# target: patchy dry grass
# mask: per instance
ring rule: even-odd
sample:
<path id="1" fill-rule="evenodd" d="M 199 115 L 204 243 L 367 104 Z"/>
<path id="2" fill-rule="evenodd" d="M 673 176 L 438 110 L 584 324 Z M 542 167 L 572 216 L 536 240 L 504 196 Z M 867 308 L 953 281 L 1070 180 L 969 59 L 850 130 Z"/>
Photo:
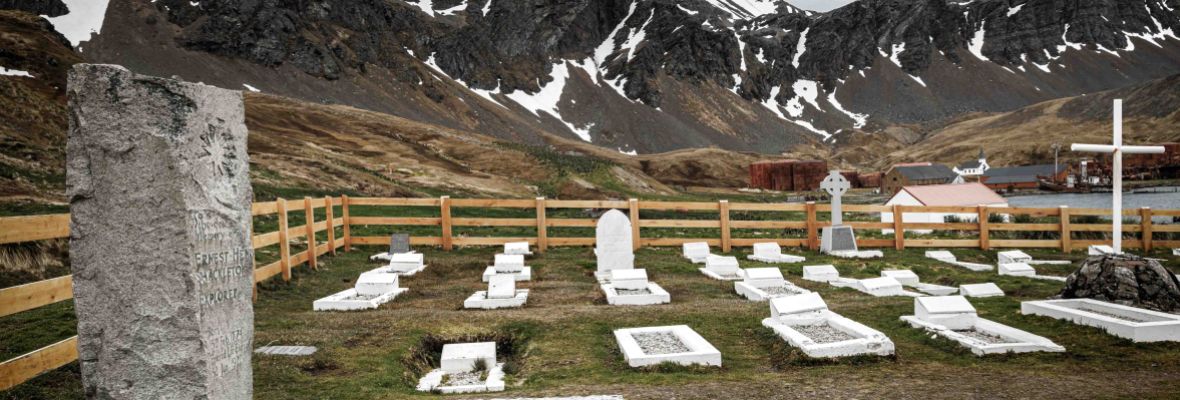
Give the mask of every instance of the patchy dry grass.
<path id="1" fill-rule="evenodd" d="M 361 399 L 435 397 L 414 391 L 413 379 L 433 352 L 429 344 L 465 335 L 521 335 L 528 338 L 517 342 L 507 397 L 562 394 L 620 393 L 630 398 L 798 398 L 813 397 L 868 398 L 967 397 L 1164 398 L 1175 395 L 1175 382 L 1180 379 L 1180 343 L 1137 344 L 1088 328 L 1046 318 L 1019 315 L 1019 301 L 1049 297 L 1058 291 L 1058 283 L 973 272 L 924 259 L 921 248 L 887 253 L 881 260 L 844 260 L 798 251 L 810 259 L 806 264 L 833 263 L 846 277 L 876 277 L 883 268 L 912 268 L 926 281 L 950 285 L 989 281 L 997 282 L 1011 297 L 972 300 L 982 316 L 1048 337 L 1069 349 L 1066 353 L 977 357 L 945 340 L 935 339 L 902 323 L 897 317 L 912 313 L 912 298 L 878 298 L 800 280 L 802 265 L 779 265 L 790 281 L 821 293 L 833 310 L 884 332 L 895 341 L 898 356 L 823 362 L 804 359 L 759 324 L 769 313 L 766 303 L 745 302 L 734 293 L 732 284 L 706 279 L 674 249 L 644 249 L 637 253 L 638 264 L 672 294 L 673 304 L 647 307 L 614 307 L 600 304 L 590 248 L 560 248 L 529 260 L 535 280 L 521 285 L 531 289 L 529 303 L 522 309 L 479 311 L 461 309 L 462 299 L 486 286 L 478 277 L 496 250 L 488 248 L 464 248 L 449 253 L 424 248 L 430 268 L 401 282 L 411 290 L 377 310 L 351 313 L 311 312 L 311 301 L 350 286 L 358 274 L 376 265 L 366 259 L 376 246 L 321 259 L 320 270 L 311 272 L 302 266 L 290 282 L 273 281 L 263 284 L 256 307 L 256 345 L 312 345 L 321 348 L 315 356 L 303 358 L 254 357 L 255 397 L 270 399 Z M 723 352 L 724 368 L 627 368 L 610 332 L 616 328 L 689 324 Z M 81 396 L 77 367 L 73 364 L 3 393 L 0 398 L 75 398 Z M 994 260 L 994 252 L 955 250 L 960 259 Z M 32 323 L 13 320 L 31 311 L 0 320 L 5 333 L 30 333 L 8 329 Z M 1042 274 L 1068 274 L 1070 266 L 1038 266 Z M 73 333 L 66 329 L 53 335 L 41 335 L 42 345 Z M 1052 258 L 1059 255 L 1048 251 L 1034 256 Z M 743 260 L 743 267 L 768 266 Z"/>

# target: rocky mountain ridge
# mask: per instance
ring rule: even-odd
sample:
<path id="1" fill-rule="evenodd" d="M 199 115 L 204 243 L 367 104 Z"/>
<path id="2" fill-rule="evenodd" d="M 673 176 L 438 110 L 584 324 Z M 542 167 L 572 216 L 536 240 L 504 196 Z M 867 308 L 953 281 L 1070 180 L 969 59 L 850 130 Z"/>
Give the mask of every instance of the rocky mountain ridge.
<path id="1" fill-rule="evenodd" d="M 112 0 L 102 32 L 84 48 L 93 61 L 123 64 L 142 72 L 274 93 L 322 103 L 341 103 L 522 142 L 539 143 L 543 131 L 621 151 L 646 153 L 705 146 L 772 153 L 825 141 L 849 131 L 875 132 L 899 125 L 926 124 L 966 113 L 1008 111 L 1040 101 L 1126 86 L 1180 72 L 1180 0 L 981 0 L 965 2 L 942 0 L 861 0 L 827 13 L 813 13 L 773 0 L 580 0 L 563 2 L 483 0 L 325 0 L 310 2 L 254 1 Z"/>

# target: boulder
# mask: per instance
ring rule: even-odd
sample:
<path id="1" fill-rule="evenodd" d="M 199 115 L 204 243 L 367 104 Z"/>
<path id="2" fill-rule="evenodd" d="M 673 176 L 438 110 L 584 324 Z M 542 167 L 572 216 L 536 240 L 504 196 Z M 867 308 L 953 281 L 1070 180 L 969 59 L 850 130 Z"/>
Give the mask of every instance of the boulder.
<path id="1" fill-rule="evenodd" d="M 1087 259 L 1079 269 L 1068 276 L 1065 286 L 1057 297 L 1063 298 L 1088 298 L 1165 312 L 1180 312 L 1180 281 L 1157 261 L 1127 254 L 1094 256 Z"/>

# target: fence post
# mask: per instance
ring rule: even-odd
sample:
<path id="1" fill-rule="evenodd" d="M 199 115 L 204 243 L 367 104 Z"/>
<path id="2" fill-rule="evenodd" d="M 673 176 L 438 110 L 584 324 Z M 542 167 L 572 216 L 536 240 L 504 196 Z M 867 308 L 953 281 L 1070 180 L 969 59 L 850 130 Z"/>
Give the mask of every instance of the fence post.
<path id="1" fill-rule="evenodd" d="M 633 250 L 638 250 L 640 247 L 640 237 L 639 214 L 639 210 L 638 199 L 633 198 L 629 200 L 629 215 L 632 228 L 632 238 Z"/>
<path id="2" fill-rule="evenodd" d="M 289 231 L 287 211 L 287 203 L 285 199 L 279 198 L 276 201 L 278 217 L 280 253 L 280 264 L 283 280 L 288 282 L 291 278 L 290 252 L 289 243 Z"/>
<path id="3" fill-rule="evenodd" d="M 342 223 L 344 246 L 345 252 L 351 251 L 350 215 L 349 206 L 349 197 L 346 195 L 342 195 Z"/>
<path id="4" fill-rule="evenodd" d="M 978 205 L 978 215 L 977 217 L 978 221 L 980 244 L 980 248 L 983 250 L 990 250 L 989 235 L 989 213 L 986 205 Z"/>
<path id="5" fill-rule="evenodd" d="M 317 255 L 315 238 L 314 215 L 314 211 L 311 197 L 304 197 L 305 224 L 306 236 L 308 259 L 307 257 L 308 266 L 315 270 L 317 269 Z"/>
<path id="6" fill-rule="evenodd" d="M 336 255 L 336 242 L 334 228 L 334 221 L 333 200 L 330 196 L 326 196 L 324 200 L 325 202 L 325 208 L 327 235 L 328 252 L 332 255 Z"/>
<path id="7" fill-rule="evenodd" d="M 731 252 L 731 247 L 730 215 L 730 206 L 728 200 L 719 200 L 719 207 L 720 229 L 722 252 Z"/>
<path id="8" fill-rule="evenodd" d="M 1061 243 L 1061 251 L 1065 253 L 1070 253 L 1072 250 L 1072 233 L 1070 227 L 1070 214 L 1068 206 L 1059 206 L 1060 239 Z"/>
<path id="9" fill-rule="evenodd" d="M 895 250 L 902 250 L 905 248 L 904 243 L 904 236 L 903 221 L 904 215 L 901 205 L 895 204 L 893 207 L 895 246 Z"/>
<path id="10" fill-rule="evenodd" d="M 548 245 L 547 240 L 546 213 L 545 197 L 536 197 L 536 211 L 537 233 L 537 248 L 539 253 L 545 253 Z"/>
<path id="11" fill-rule="evenodd" d="M 440 196 L 441 227 L 442 237 L 441 236 L 442 247 L 444 251 L 451 251 L 453 247 L 452 236 L 451 207 L 451 200 L 449 196 Z"/>
<path id="12" fill-rule="evenodd" d="M 1140 209 L 1141 225 L 1141 234 L 1142 248 L 1145 256 L 1151 251 L 1153 247 L 1152 243 L 1153 239 L 1153 231 L 1152 233 L 1153 226 L 1152 215 L 1150 207 L 1143 207 Z"/>
<path id="13" fill-rule="evenodd" d="M 816 204 L 814 201 L 809 201 L 805 203 L 806 221 L 806 231 L 807 238 L 806 240 L 808 249 L 812 250 L 816 250 L 818 247 L 817 233 L 816 231 L 817 227 Z"/>

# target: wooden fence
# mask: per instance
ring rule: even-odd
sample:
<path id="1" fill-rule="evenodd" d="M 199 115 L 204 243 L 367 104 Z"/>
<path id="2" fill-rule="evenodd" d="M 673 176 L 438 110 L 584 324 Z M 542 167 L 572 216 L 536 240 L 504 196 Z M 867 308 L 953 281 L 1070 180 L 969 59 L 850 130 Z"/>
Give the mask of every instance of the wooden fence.
<path id="1" fill-rule="evenodd" d="M 251 234 L 254 249 L 278 246 L 279 259 L 255 268 L 255 283 L 277 276 L 289 281 L 293 268 L 306 263 L 314 271 L 319 256 L 360 245 L 388 245 L 388 236 L 351 236 L 355 226 L 415 226 L 438 227 L 438 236 L 414 235 L 411 245 L 437 246 L 449 251 L 455 246 L 497 245 L 514 241 L 527 241 L 542 253 L 555 246 L 593 246 L 594 236 L 550 236 L 550 228 L 594 228 L 597 220 L 588 216 L 571 218 L 561 209 L 627 209 L 632 225 L 633 246 L 677 246 L 687 242 L 706 242 L 728 253 L 733 247 L 751 246 L 756 242 L 776 242 L 786 247 L 819 248 L 818 231 L 830 222 L 829 204 L 786 203 L 679 202 L 623 200 L 472 199 L 428 198 L 351 198 L 344 196 L 254 203 L 252 214 L 257 217 L 277 215 L 277 231 Z M 900 250 L 909 247 L 970 248 L 1055 248 L 1066 252 L 1096 244 L 1107 244 L 1110 240 L 1074 239 L 1077 232 L 1110 232 L 1111 223 L 1073 223 L 1076 217 L 1111 215 L 1110 209 L 1067 208 L 947 207 L 862 205 L 844 205 L 844 212 L 864 217 L 846 220 L 846 224 L 868 234 L 857 241 L 861 248 L 890 247 Z M 76 336 L 0 363 L 0 390 L 8 389 L 41 373 L 61 366 L 77 359 Z M 0 289 L 0 317 L 73 298 L 71 276 L 66 276 Z M 67 238 L 69 214 L 0 218 L 0 244 Z M 1152 217 L 1180 217 L 1180 210 L 1140 209 L 1123 211 L 1123 216 L 1139 217 L 1137 224 L 1124 224 L 1123 231 L 1139 237 L 1122 242 L 1126 248 L 1180 247 L 1180 240 L 1155 239 L 1155 234 L 1180 233 L 1180 224 L 1153 224 Z M 935 213 L 972 214 L 974 221 L 947 223 L 908 222 L 896 217 L 893 222 L 879 222 L 881 212 L 903 217 L 906 213 Z M 513 237 L 480 237 L 454 234 L 454 227 L 512 227 L 536 229 L 533 235 Z M 516 213 L 536 213 L 528 218 L 474 218 L 452 217 L 452 211 L 460 208 L 516 209 Z M 717 229 L 718 235 L 710 237 L 642 237 L 642 229 Z M 906 237 L 908 234 L 875 234 L 884 230 L 899 232 L 922 230 L 955 231 L 954 237 Z M 438 217 L 412 217 L 395 215 L 406 207 L 438 209 Z M 997 232 L 1039 232 L 1055 239 L 1025 239 L 999 238 Z M 1033 217 L 1032 222 L 989 222 L 992 215 Z M 734 237 L 735 231 L 776 230 L 771 237 Z M 302 237 L 307 243 L 307 250 L 291 255 L 290 243 Z M 303 211 L 304 225 L 288 226 L 289 213 Z M 349 216 L 351 207 L 365 207 L 369 216 Z M 759 213 L 778 213 L 779 219 L 756 219 Z M 315 210 L 324 208 L 325 219 L 315 220 Z M 327 231 L 324 243 L 317 242 L 316 233 Z M 662 218 L 640 218 L 645 210 Z M 567 216 L 549 218 L 550 209 Z M 334 216 L 335 207 L 340 206 L 341 216 Z M 343 233 L 337 238 L 336 227 Z"/>

